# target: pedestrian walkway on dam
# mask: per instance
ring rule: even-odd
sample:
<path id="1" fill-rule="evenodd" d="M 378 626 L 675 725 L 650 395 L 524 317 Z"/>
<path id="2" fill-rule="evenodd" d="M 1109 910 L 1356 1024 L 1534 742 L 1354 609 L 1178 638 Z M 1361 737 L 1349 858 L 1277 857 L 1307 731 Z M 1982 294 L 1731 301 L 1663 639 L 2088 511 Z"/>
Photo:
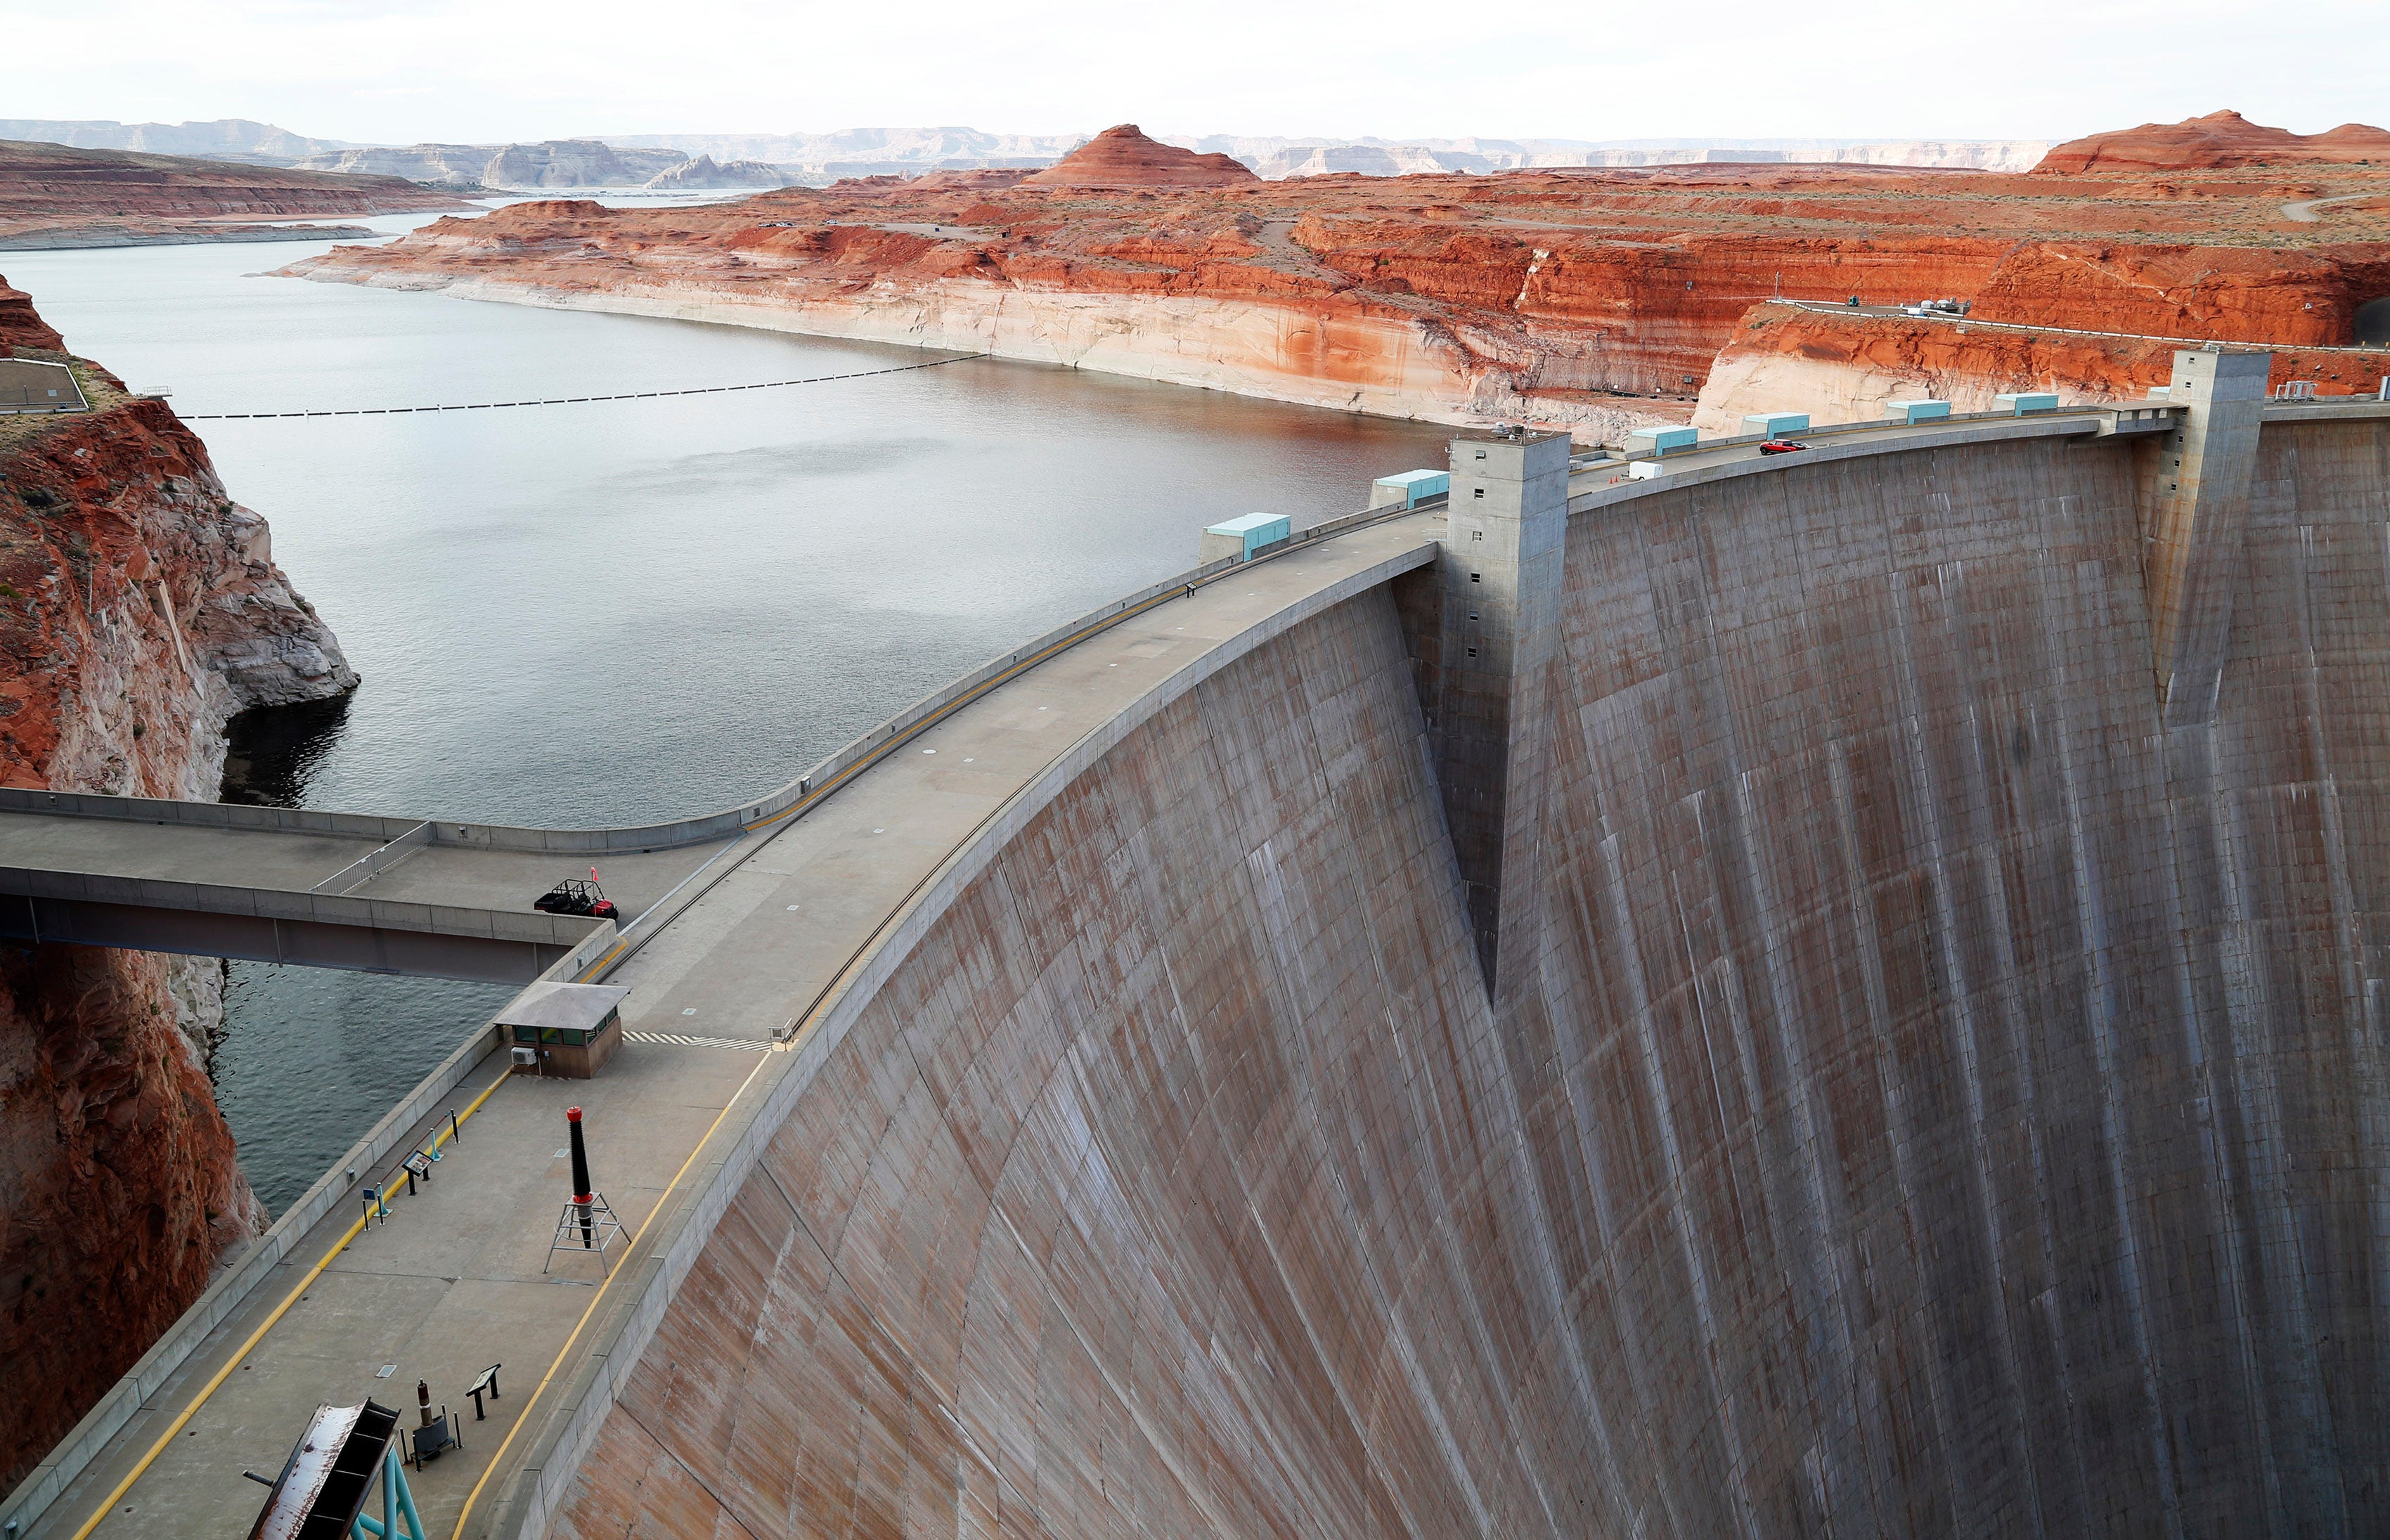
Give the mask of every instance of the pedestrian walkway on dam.
<path id="1" fill-rule="evenodd" d="M 101 1536 L 212 1536 L 245 1533 L 263 1494 L 241 1471 L 275 1472 L 315 1405 L 377 1398 L 413 1426 L 415 1381 L 464 1418 L 464 1445 L 408 1477 L 430 1534 L 448 1535 L 472 1498 L 469 1535 L 496 1520 L 515 1472 L 605 1367 L 583 1355 L 620 1329 L 615 1315 L 657 1264 L 645 1238 L 687 1202 L 795 1057 L 773 1038 L 806 1022 L 951 853 L 986 827 L 1014 794 L 1154 689 L 1221 650 L 1433 559 L 1441 517 L 1413 512 L 1295 550 L 1121 622 L 964 707 L 801 817 L 744 837 L 752 853 L 607 978 L 632 990 L 623 1012 L 627 1040 L 599 1077 L 582 1083 L 509 1075 L 495 1054 L 422 1120 L 399 1149 L 418 1148 L 475 1103 L 427 1184 L 391 1199 L 389 1221 L 366 1226 L 310 1282 L 307 1276 L 359 1218 L 358 1201 L 338 1204 L 183 1366 L 145 1396 L 144 1406 L 25 1537 L 72 1536 L 215 1376 L 224 1382 L 88 1533 Z M 611 1273 L 568 1251 L 542 1274 L 567 1187 L 563 1108 L 585 1108 L 595 1183 L 636 1241 L 615 1249 Z M 476 1422 L 463 1389 L 494 1362 L 503 1392 Z M 232 1355 L 294 1290 L 298 1299 L 246 1358 Z M 380 1168 L 355 1174 L 358 1189 L 386 1176 Z"/>

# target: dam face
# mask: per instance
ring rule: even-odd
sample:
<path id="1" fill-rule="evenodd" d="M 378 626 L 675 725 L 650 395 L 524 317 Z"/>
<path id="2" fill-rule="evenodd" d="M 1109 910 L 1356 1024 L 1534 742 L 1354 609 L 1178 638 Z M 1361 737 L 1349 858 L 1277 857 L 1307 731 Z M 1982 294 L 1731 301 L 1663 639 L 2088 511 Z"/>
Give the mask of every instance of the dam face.
<path id="1" fill-rule="evenodd" d="M 1116 733 L 1003 829 L 848 1009 L 636 1359 L 549 1522 L 559 1535 L 1755 1535 L 2379 1534 L 2390 1452 L 2390 1121 L 2381 1020 L 2390 913 L 2390 425 L 2270 423 L 2260 435 L 2220 689 L 2204 713 L 2161 714 L 2142 555 L 2157 446 L 2044 438 L 1882 453 L 1640 494 L 1569 520 L 1556 625 L 1531 701 L 1540 774 L 1512 786 L 1497 970 L 1482 958 L 1419 688 L 1438 599 L 1422 574 L 1368 589 L 1252 648 Z"/>

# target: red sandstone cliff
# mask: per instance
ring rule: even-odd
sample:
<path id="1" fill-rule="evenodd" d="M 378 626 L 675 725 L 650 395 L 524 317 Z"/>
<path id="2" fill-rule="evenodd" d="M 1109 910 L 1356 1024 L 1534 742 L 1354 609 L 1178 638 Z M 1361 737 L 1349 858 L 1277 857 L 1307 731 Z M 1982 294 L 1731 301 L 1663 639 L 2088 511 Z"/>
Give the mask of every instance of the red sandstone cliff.
<path id="1" fill-rule="evenodd" d="M 2322 244 L 2290 250 L 2152 241 L 2102 243 L 2051 241 L 2018 246 L 1972 292 L 1974 318 L 2203 340 L 2212 339 L 2296 346 L 2337 346 L 2351 341 L 2358 308 L 2390 292 L 2390 241 Z"/>
<path id="2" fill-rule="evenodd" d="M 133 401 L 107 370 L 75 362 L 94 411 L 72 417 L 0 417 L 0 781 L 15 785 L 212 801 L 222 779 L 225 719 L 238 708 L 335 695 L 356 683 L 333 637 L 271 560 L 264 521 L 230 501 L 201 444 L 161 401 Z M 203 1289 L 220 1254 L 261 1230 L 264 1217 L 241 1174 L 205 1071 L 207 1044 L 223 1019 L 221 962 L 72 947 L 0 945 L 0 1372 L 11 1414 L 0 1427 L 0 1491 L 14 1483 Z M 0 337 L 23 353 L 67 359 L 23 296 L 0 284 Z"/>
<path id="3" fill-rule="evenodd" d="M 1716 357 L 1691 422 L 1704 432 L 1739 433 L 1745 413 L 1806 411 L 1817 425 L 1881 419 L 1890 400 L 1921 395 L 1947 401 L 1960 412 L 1995 410 L 1998 392 L 2056 391 L 2067 404 L 2139 399 L 2170 379 L 2178 342 L 2158 339 L 2074 335 L 1988 326 L 1972 315 L 1965 321 L 1812 311 L 1785 305 L 1755 307 Z M 2273 381 L 2307 380 L 2321 396 L 2372 395 L 2390 370 L 2390 350 L 2321 350 L 2289 347 L 2275 349 Z"/>

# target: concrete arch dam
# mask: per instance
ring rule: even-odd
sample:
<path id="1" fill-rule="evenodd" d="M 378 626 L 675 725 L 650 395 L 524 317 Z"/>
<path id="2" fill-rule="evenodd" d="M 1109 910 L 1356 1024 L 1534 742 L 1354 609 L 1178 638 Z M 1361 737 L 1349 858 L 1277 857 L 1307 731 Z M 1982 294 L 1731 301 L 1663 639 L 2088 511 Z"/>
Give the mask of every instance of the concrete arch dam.
<path id="1" fill-rule="evenodd" d="M 249 906 L 331 961 L 385 966 L 410 935 L 465 936 L 566 850 L 603 849 L 640 884 L 631 952 L 601 925 L 555 966 L 627 984 L 630 1042 L 596 1081 L 491 1080 L 453 1162 L 390 1224 L 357 1230 L 357 1193 L 470 1092 L 471 1044 L 292 1212 L 12 1498 L 27 1538 L 237 1533 L 309 1408 L 427 1375 L 444 1399 L 495 1358 L 517 1375 L 463 1451 L 415 1477 L 431 1532 L 462 1536 L 1124 1535 L 1448 1536 L 2379 1534 L 2390 1516 L 2390 1106 L 2381 1020 L 2390 888 L 2390 404 L 2267 403 L 2262 354 L 2182 353 L 2165 402 L 1813 434 L 1809 454 L 1763 459 L 1751 443 L 1573 472 L 1559 439 L 1459 439 L 1446 507 L 1368 519 L 1147 591 L 963 682 L 773 797 L 680 828 L 568 835 L 408 822 L 135 836 L 157 809 L 0 809 L 37 920 L 160 934 Z M 592 1107 L 601 1184 L 638 1235 L 608 1272 L 557 1289 L 538 1263 L 561 1180 L 547 1157 L 566 1097 Z M 672 1032 L 760 1039 L 794 1015 L 794 1039 L 738 1055 L 662 1041 Z M 231 839 L 252 886 L 201 891 Z"/>
<path id="2" fill-rule="evenodd" d="M 676 1290 L 585 1434 L 554 1444 L 525 1525 L 566 1536 L 919 1534 L 1423 1535 L 2380 1533 L 2390 1404 L 2390 1119 L 2380 1016 L 2390 898 L 2390 422 L 2379 411 L 2262 408 L 2226 379 L 2150 439 L 1948 432 L 1874 453 L 1621 485 L 1554 519 L 1542 448 L 1460 443 L 1442 557 L 1293 622 L 1061 764 L 925 897 L 777 1086 Z"/>

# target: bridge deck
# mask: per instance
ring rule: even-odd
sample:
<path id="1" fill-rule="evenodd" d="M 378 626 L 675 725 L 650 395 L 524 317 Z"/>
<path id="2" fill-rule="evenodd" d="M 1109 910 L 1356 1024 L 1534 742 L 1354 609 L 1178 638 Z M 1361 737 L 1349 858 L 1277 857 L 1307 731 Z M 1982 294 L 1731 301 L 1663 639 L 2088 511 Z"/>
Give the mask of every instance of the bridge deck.
<path id="1" fill-rule="evenodd" d="M 771 1030 L 805 1014 L 923 880 L 1056 757 L 1212 650 L 1268 618 L 1391 560 L 1426 559 L 1441 514 L 1410 514 L 1292 552 L 1122 622 L 962 708 L 797 818 L 744 838 L 701 898 L 684 892 L 650 940 L 608 977 L 633 989 L 623 1012 L 632 1037 L 599 1078 L 585 1083 L 507 1079 L 469 1123 L 425 1193 L 393 1200 L 391 1222 L 367 1229 L 341 1253 L 97 1526 L 97 1536 L 212 1536 L 243 1532 L 263 1496 L 241 1469 L 276 1470 L 314 1405 L 373 1396 L 411 1415 L 416 1380 L 429 1380 L 436 1402 L 465 1410 L 467 1448 L 410 1477 L 430 1532 L 444 1537 L 595 1296 L 596 1267 L 575 1257 L 540 1274 L 566 1188 L 562 1108 L 587 1109 L 595 1180 L 632 1231 L 648 1219 L 726 1106 L 730 1112 L 708 1154 L 726 1145 L 795 1056 L 768 1047 Z M 27 1535 L 71 1536 L 246 1339 L 338 1240 L 359 1212 L 353 1201 L 335 1209 L 169 1379 Z M 495 1515 L 506 1477 L 534 1445 L 605 1321 L 602 1313 L 576 1345 L 473 1510 L 472 1534 Z M 488 1421 L 474 1424 L 462 1387 L 493 1361 L 507 1365 Z M 495 1058 L 474 1072 L 418 1132 L 423 1138 L 500 1073 Z M 633 1276 L 670 1225 L 650 1232 L 626 1266 Z M 669 1200 L 687 1201 L 703 1163 Z"/>
<path id="2" fill-rule="evenodd" d="M 0 866 L 300 893 L 315 891 L 381 846 L 372 838 L 271 829 L 145 823 L 115 818 L 0 809 Z M 562 878 L 585 877 L 595 865 L 605 892 L 633 918 L 724 847 L 718 842 L 670 850 L 582 855 L 430 843 L 401 853 L 394 866 L 326 891 L 356 896 L 510 912 L 529 911 L 533 900 Z"/>

